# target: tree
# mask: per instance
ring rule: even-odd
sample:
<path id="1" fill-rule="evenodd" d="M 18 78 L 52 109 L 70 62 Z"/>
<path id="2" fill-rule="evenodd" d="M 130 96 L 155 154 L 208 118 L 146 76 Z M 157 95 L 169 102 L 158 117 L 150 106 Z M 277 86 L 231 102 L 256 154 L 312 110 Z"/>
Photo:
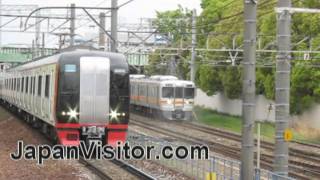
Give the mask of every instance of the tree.
<path id="1" fill-rule="evenodd" d="M 197 19 L 197 47 L 202 48 L 208 46 L 217 49 L 227 49 L 232 48 L 234 39 L 236 47 L 240 49 L 243 44 L 243 1 L 209 0 L 202 0 L 201 3 L 203 10 Z M 228 97 L 232 99 L 241 98 L 242 82 L 241 68 L 229 67 L 231 64 L 225 60 L 230 60 L 228 52 L 202 52 L 197 60 L 199 68 L 196 74 L 196 84 L 210 96 L 218 92 L 222 92 Z M 302 62 L 304 54 L 292 53 L 292 76 L 291 83 L 292 87 L 291 96 L 291 113 L 298 114 L 311 107 L 314 103 L 318 103 L 320 94 L 319 77 L 320 70 L 311 66 L 318 65 L 317 61 Z M 191 39 L 191 11 L 184 9 L 180 6 L 176 11 L 157 12 L 157 19 L 155 22 L 160 33 L 167 35 L 171 41 L 169 46 L 178 48 L 181 44 L 185 47 L 190 47 Z M 292 50 L 305 50 L 320 47 L 320 15 L 311 14 L 295 14 L 292 18 Z M 277 18 L 273 8 L 277 5 L 277 0 L 260 0 L 258 7 L 258 13 L 257 28 L 259 36 L 259 46 L 265 50 L 277 48 L 276 34 Z M 256 93 L 265 95 L 269 99 L 275 99 L 275 68 L 269 67 L 261 67 L 257 66 Z M 178 71 L 181 72 L 183 78 L 189 78 L 189 72 L 190 50 L 179 52 L 179 58 Z M 161 57 L 157 55 L 151 56 L 149 72 L 153 73 L 156 72 L 163 73 L 165 70 L 165 66 L 159 68 L 158 64 L 167 64 L 169 57 Z M 257 63 L 263 66 L 268 65 L 275 65 L 277 53 L 271 53 L 257 53 Z M 320 8 L 320 1 L 316 0 L 310 0 L 306 1 L 294 1 L 293 7 Z M 236 65 L 240 66 L 243 54 L 239 53 Z M 315 59 L 319 59 L 320 55 L 315 54 L 311 54 L 311 58 Z M 312 67 L 304 67 L 305 64 Z M 166 53 L 172 53 L 168 51 Z"/>

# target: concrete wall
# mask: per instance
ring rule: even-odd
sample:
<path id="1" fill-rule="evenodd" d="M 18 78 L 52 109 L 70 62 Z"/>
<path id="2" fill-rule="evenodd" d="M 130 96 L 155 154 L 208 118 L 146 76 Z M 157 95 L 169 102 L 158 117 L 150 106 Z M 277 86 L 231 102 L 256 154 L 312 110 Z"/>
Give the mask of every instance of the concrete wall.
<path id="1" fill-rule="evenodd" d="M 207 96 L 202 90 L 198 89 L 197 88 L 197 92 L 195 100 L 195 104 L 201 106 L 218 111 L 219 112 L 228 114 L 233 115 L 242 116 L 242 100 L 231 100 L 224 96 L 223 94 L 219 93 L 215 95 L 211 96 Z M 274 122 L 275 120 L 275 110 L 274 106 L 275 102 L 267 99 L 264 96 L 260 95 L 256 99 L 256 119 L 261 121 L 265 121 Z M 320 105 L 313 106 L 313 108 L 299 116 L 295 116 L 291 117 L 291 122 L 295 122 L 297 121 L 302 122 L 306 125 L 315 128 L 320 128 Z M 271 110 L 270 108 L 271 103 Z"/>
<path id="2" fill-rule="evenodd" d="M 224 96 L 223 94 L 219 93 L 215 95 L 211 96 L 207 96 L 204 92 L 199 89 L 198 88 L 195 100 L 195 104 L 201 106 L 203 106 L 207 108 L 215 110 L 222 113 L 228 113 L 226 114 L 241 116 L 242 114 L 242 100 L 231 100 Z M 275 121 L 275 119 L 274 102 L 266 99 L 263 95 L 258 95 L 256 101 L 256 116 L 257 120 L 265 121 L 265 120 L 273 122 Z M 272 105 L 270 110 L 270 104 Z"/>
<path id="3" fill-rule="evenodd" d="M 311 110 L 307 111 L 300 116 L 296 116 L 292 117 L 293 121 L 299 121 L 300 123 L 302 120 L 304 124 L 313 128 L 320 129 L 320 105 L 315 105 Z"/>

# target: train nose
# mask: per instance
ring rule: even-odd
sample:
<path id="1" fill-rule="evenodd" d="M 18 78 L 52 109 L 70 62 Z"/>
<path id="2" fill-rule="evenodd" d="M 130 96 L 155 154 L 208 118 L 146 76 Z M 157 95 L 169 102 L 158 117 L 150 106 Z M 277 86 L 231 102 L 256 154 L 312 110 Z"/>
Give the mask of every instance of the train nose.
<path id="1" fill-rule="evenodd" d="M 110 82 L 110 59 L 103 57 L 82 57 L 80 60 L 80 116 L 79 123 L 89 123 L 93 122 L 98 123 L 108 123 L 109 119 L 109 94 L 110 90 L 109 86 Z"/>

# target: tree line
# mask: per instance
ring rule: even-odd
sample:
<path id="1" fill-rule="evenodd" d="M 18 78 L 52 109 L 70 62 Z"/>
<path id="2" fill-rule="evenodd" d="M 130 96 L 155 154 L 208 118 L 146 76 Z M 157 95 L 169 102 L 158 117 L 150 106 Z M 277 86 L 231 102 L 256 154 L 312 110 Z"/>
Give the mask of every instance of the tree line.
<path id="1" fill-rule="evenodd" d="M 192 27 L 191 23 L 192 11 L 181 6 L 172 11 L 157 12 L 157 17 L 154 23 L 159 33 L 166 39 L 168 48 L 175 48 L 184 47 L 180 52 L 172 58 L 172 50 L 157 50 L 149 56 L 149 65 L 146 69 L 147 74 L 164 74 L 168 73 L 168 62 L 174 59 L 177 64 L 176 71 L 179 77 L 185 79 L 189 79 L 190 60 L 191 34 L 192 28 L 197 28 L 197 48 L 222 49 L 242 49 L 244 24 L 243 19 L 243 2 L 236 0 L 201 0 L 202 13 L 197 16 L 197 23 L 196 27 Z M 242 52 L 231 52 L 231 56 L 236 57 L 233 65 L 230 61 L 230 52 L 226 51 L 199 51 L 197 55 L 196 85 L 209 95 L 211 95 L 221 92 L 230 99 L 237 99 L 241 98 L 242 90 L 242 69 L 241 64 L 243 55 Z M 277 17 L 274 10 L 277 0 L 261 0 L 258 5 L 257 26 L 258 37 L 257 38 L 257 48 L 266 50 L 266 52 L 257 52 L 256 89 L 256 93 L 264 95 L 269 99 L 275 100 L 275 72 L 276 52 L 271 51 L 267 53 L 267 50 L 273 50 L 277 49 L 277 41 L 276 37 L 277 25 Z M 320 101 L 320 54 L 312 53 L 292 53 L 291 70 L 291 114 L 300 114 Z M 320 51 L 320 15 L 314 14 L 294 14 L 292 17 L 292 50 L 296 51 L 303 50 L 309 50 Z M 293 0 L 293 7 L 320 8 L 320 2 L 317 0 L 311 0 L 301 1 Z"/>

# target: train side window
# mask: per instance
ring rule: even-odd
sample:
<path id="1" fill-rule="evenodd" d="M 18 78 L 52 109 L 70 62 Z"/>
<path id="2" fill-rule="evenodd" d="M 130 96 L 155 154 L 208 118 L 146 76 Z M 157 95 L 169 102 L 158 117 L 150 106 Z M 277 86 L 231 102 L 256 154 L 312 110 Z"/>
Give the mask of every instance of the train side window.
<path id="1" fill-rule="evenodd" d="M 42 76 L 39 76 L 38 79 L 38 96 L 41 96 L 41 91 L 42 87 L 41 89 L 42 83 Z"/>
<path id="2" fill-rule="evenodd" d="M 21 91 L 22 93 L 24 89 L 24 84 L 25 78 L 23 76 L 22 80 Z"/>
<path id="3" fill-rule="evenodd" d="M 50 83 L 50 75 L 46 75 L 45 80 L 45 97 L 49 98 L 47 97 L 49 97 Z"/>
<path id="4" fill-rule="evenodd" d="M 15 91 L 19 92 L 20 90 L 20 78 L 17 78 L 17 90 Z"/>
<path id="5" fill-rule="evenodd" d="M 33 77 L 33 90 L 32 94 L 35 95 L 36 93 L 36 77 Z"/>
<path id="6" fill-rule="evenodd" d="M 30 84 L 29 93 L 32 94 L 33 88 L 33 77 L 30 77 L 30 82 L 31 80 Z"/>
<path id="7" fill-rule="evenodd" d="M 25 91 L 26 95 L 28 93 L 29 79 L 29 77 L 26 77 Z"/>
<path id="8" fill-rule="evenodd" d="M 15 77 L 14 79 L 14 91 L 16 91 L 16 89 L 17 83 L 16 85 L 17 81 Z"/>

